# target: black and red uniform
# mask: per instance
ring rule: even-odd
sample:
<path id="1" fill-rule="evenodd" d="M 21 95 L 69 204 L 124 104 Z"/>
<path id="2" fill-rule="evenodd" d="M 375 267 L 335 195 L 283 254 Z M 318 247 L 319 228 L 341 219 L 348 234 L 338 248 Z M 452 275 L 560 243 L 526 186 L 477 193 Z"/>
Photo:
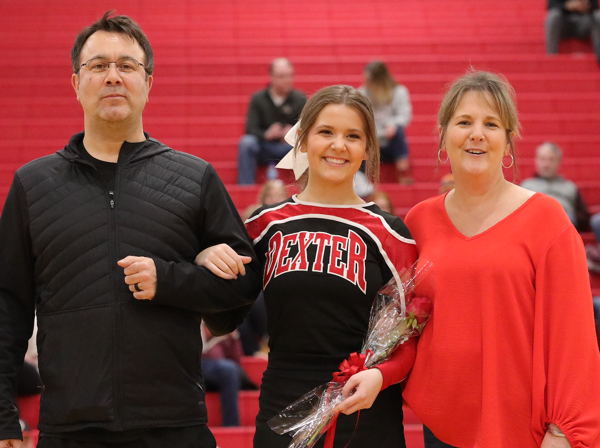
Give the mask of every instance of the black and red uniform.
<path id="1" fill-rule="evenodd" d="M 360 350 L 367 331 L 371 306 L 378 290 L 393 277 L 397 279 L 401 270 L 412 266 L 416 259 L 416 246 L 402 220 L 383 211 L 373 203 L 348 206 L 324 205 L 304 202 L 294 197 L 278 204 L 262 207 L 245 223 L 263 270 L 263 284 L 270 339 L 269 363 L 263 379 L 254 448 L 285 448 L 292 441 L 288 435 L 279 436 L 266 425 L 267 421 L 297 399 L 319 385 L 328 382 L 342 360 Z M 359 422 L 356 426 L 357 413 L 350 416 L 340 416 L 336 434 L 336 447 L 344 447 L 352 437 L 350 447 L 404 447 L 401 389 L 397 383 L 407 376 L 414 361 L 416 342 L 411 339 L 385 363 L 379 366 L 384 378 L 383 389 L 371 409 L 361 411 Z"/>

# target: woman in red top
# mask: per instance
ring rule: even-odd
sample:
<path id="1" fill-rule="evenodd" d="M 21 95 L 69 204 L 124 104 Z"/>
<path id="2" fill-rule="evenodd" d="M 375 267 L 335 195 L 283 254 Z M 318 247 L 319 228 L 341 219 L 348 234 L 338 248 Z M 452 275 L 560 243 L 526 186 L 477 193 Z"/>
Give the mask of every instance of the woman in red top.
<path id="1" fill-rule="evenodd" d="M 600 357 L 594 331 L 590 289 L 582 241 L 558 202 L 545 195 L 528 191 L 506 180 L 501 166 L 510 167 L 514 162 L 513 136 L 518 136 L 519 125 L 511 87 L 506 80 L 485 72 L 472 72 L 455 82 L 444 99 L 438 117 L 440 135 L 439 158 L 451 163 L 456 189 L 418 204 L 408 215 L 406 221 L 416 242 L 420 258 L 430 260 L 435 267 L 435 288 L 429 294 L 435 297 L 434 313 L 421 338 L 414 367 L 403 395 L 406 401 L 436 437 L 426 430 L 426 446 L 487 447 L 600 447 Z"/>

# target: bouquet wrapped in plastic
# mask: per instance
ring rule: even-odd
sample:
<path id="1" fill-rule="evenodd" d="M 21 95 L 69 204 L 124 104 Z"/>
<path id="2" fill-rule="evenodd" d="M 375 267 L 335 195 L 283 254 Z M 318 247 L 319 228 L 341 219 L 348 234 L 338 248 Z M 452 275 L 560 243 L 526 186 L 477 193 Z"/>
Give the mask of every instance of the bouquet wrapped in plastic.
<path id="1" fill-rule="evenodd" d="M 415 286 L 423 280 L 432 267 L 432 263 L 427 261 L 419 264 L 417 271 L 417 262 L 411 271 L 405 270 L 400 273 L 401 286 L 397 287 L 397 282 L 394 278 L 378 291 L 372 307 L 367 335 L 360 353 L 354 353 L 340 365 L 340 372 L 333 373 L 333 380 L 314 389 L 300 398 L 267 422 L 277 434 L 290 434 L 293 438 L 288 448 L 312 448 L 324 433 L 329 431 L 325 446 L 333 446 L 333 436 L 338 415 L 332 410 L 345 399 L 342 392 L 345 384 L 352 375 L 384 362 L 396 348 L 410 338 L 421 334 L 430 316 L 433 304 L 428 297 L 414 297 Z"/>

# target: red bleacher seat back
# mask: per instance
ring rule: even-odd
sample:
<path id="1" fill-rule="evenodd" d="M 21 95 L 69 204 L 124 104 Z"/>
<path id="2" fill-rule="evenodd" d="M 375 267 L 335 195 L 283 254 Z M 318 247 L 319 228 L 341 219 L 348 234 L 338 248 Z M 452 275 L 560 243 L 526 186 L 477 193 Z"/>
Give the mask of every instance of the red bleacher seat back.
<path id="1" fill-rule="evenodd" d="M 243 369 L 255 385 L 260 386 L 262 381 L 263 374 L 267 367 L 267 359 L 255 357 L 245 356 L 240 359 L 240 364 Z"/>

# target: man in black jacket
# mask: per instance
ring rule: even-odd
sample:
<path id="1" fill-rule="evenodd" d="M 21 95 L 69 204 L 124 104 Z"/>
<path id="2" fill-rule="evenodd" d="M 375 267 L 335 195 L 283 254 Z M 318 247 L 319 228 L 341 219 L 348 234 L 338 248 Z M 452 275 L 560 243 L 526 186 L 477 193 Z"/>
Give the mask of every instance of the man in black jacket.
<path id="1" fill-rule="evenodd" d="M 257 164 L 268 164 L 271 170 L 275 170 L 274 175 L 268 174 L 269 179 L 276 178 L 276 170 L 273 166 L 282 159 L 292 147 L 284 141 L 285 135 L 297 121 L 306 102 L 306 98 L 303 93 L 293 88 L 294 69 L 290 61 L 284 58 L 276 58 L 270 66 L 270 83 L 267 88 L 256 93 L 252 97 L 247 114 L 246 133 L 240 140 L 238 148 L 238 184 L 255 184 Z"/>
<path id="2" fill-rule="evenodd" d="M 79 33 L 72 50 L 73 86 L 84 111 L 85 131 L 72 137 L 68 144 L 55 154 L 30 162 L 16 172 L 0 221 L 0 448 L 20 447 L 21 431 L 13 394 L 37 310 L 39 366 L 43 385 L 39 427 L 41 448 L 66 447 L 216 447 L 215 439 L 208 429 L 200 362 L 202 347 L 199 322 L 203 319 L 215 335 L 233 330 L 241 321 L 260 289 L 260 274 L 247 233 L 230 198 L 214 169 L 206 161 L 173 150 L 143 132 L 142 115 L 152 85 L 153 59 L 151 46 L 140 27 L 127 16 L 105 17 Z M 202 249 L 224 242 L 250 259 L 239 279 L 227 281 L 192 263 Z"/>

